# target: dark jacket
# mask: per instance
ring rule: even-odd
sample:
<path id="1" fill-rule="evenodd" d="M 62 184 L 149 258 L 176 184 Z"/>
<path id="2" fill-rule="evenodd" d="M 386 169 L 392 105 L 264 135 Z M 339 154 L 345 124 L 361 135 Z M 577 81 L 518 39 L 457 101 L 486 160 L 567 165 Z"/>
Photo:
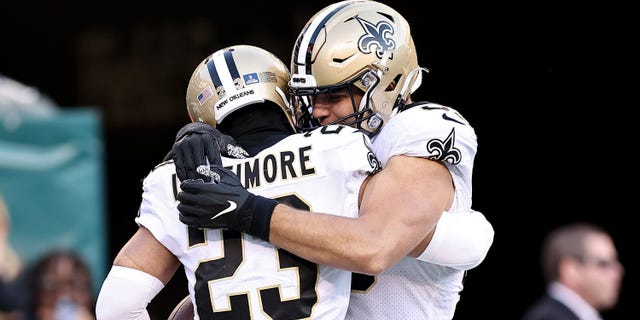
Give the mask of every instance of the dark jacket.
<path id="1" fill-rule="evenodd" d="M 552 298 L 547 294 L 546 294 L 533 304 L 525 313 L 521 320 L 579 320 L 578 316 L 572 312 L 569 308 L 559 301 Z"/>

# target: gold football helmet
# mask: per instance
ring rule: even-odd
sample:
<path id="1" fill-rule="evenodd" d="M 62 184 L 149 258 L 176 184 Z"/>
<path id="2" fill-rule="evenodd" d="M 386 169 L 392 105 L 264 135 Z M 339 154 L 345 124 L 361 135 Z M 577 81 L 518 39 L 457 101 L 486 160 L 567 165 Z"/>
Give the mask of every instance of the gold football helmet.
<path id="1" fill-rule="evenodd" d="M 202 121 L 214 126 L 223 121 L 228 115 L 237 110 L 248 105 L 270 101 L 279 106 L 286 115 L 291 127 L 295 130 L 293 112 L 288 103 L 288 99 L 285 92 L 290 75 L 286 65 L 273 54 L 261 48 L 248 45 L 235 45 L 216 51 L 201 62 L 192 74 L 187 90 L 186 100 L 188 112 L 192 121 Z"/>
<path id="2" fill-rule="evenodd" d="M 348 0 L 335 3 L 326 7 L 314 15 L 307 23 L 298 37 L 293 50 L 291 60 L 291 78 L 289 85 L 292 101 L 304 111 L 305 116 L 309 117 L 313 95 L 357 87 L 365 94 L 359 106 L 354 106 L 354 113 L 337 121 L 354 125 L 371 135 L 375 134 L 392 115 L 402 110 L 410 93 L 416 90 L 421 82 L 421 70 L 427 70 L 419 67 L 415 47 L 408 22 L 397 11 L 382 3 L 368 0 Z"/>

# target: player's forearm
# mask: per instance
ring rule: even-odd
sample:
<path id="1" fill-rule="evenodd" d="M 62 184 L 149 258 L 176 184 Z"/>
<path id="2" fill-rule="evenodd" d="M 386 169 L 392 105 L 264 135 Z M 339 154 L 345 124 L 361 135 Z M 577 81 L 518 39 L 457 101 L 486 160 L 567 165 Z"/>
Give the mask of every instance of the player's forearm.
<path id="1" fill-rule="evenodd" d="M 123 247 L 114 259 L 113 265 L 140 270 L 160 280 L 166 284 L 173 276 L 180 265 L 180 263 L 176 257 L 158 241 L 154 237 L 149 230 L 141 226 L 138 230 Z"/>
<path id="2" fill-rule="evenodd" d="M 326 214 L 303 211 L 282 204 L 275 207 L 270 226 L 270 242 L 293 253 L 311 261 L 356 272 L 370 274 L 376 274 L 391 266 L 380 260 L 380 254 L 384 247 L 378 233 L 370 229 L 371 225 L 358 219 L 342 217 Z"/>

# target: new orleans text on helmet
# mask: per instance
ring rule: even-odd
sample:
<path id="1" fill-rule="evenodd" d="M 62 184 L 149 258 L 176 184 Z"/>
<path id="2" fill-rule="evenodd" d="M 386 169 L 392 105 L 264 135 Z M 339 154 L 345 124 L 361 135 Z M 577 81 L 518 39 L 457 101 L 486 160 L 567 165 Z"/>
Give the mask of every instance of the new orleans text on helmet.
<path id="1" fill-rule="evenodd" d="M 252 88 L 251 90 L 240 92 L 231 96 L 228 98 L 220 102 L 216 108 L 218 110 L 225 106 L 229 102 L 239 98 L 242 97 L 250 95 L 255 94 L 254 90 Z"/>

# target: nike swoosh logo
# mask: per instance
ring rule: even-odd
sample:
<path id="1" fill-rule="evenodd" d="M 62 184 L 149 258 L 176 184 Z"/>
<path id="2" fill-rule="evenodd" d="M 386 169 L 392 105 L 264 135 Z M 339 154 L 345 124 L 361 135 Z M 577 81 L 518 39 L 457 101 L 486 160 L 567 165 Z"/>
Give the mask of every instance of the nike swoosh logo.
<path id="1" fill-rule="evenodd" d="M 211 220 L 212 220 L 218 217 L 234 210 L 237 208 L 237 204 L 233 201 L 227 200 L 229 204 L 229 207 L 223 210 L 211 218 Z"/>
<path id="2" fill-rule="evenodd" d="M 452 118 L 445 113 L 443 113 L 442 116 L 443 119 L 446 120 L 452 121 L 460 124 L 464 125 L 464 123 L 456 119 Z"/>

